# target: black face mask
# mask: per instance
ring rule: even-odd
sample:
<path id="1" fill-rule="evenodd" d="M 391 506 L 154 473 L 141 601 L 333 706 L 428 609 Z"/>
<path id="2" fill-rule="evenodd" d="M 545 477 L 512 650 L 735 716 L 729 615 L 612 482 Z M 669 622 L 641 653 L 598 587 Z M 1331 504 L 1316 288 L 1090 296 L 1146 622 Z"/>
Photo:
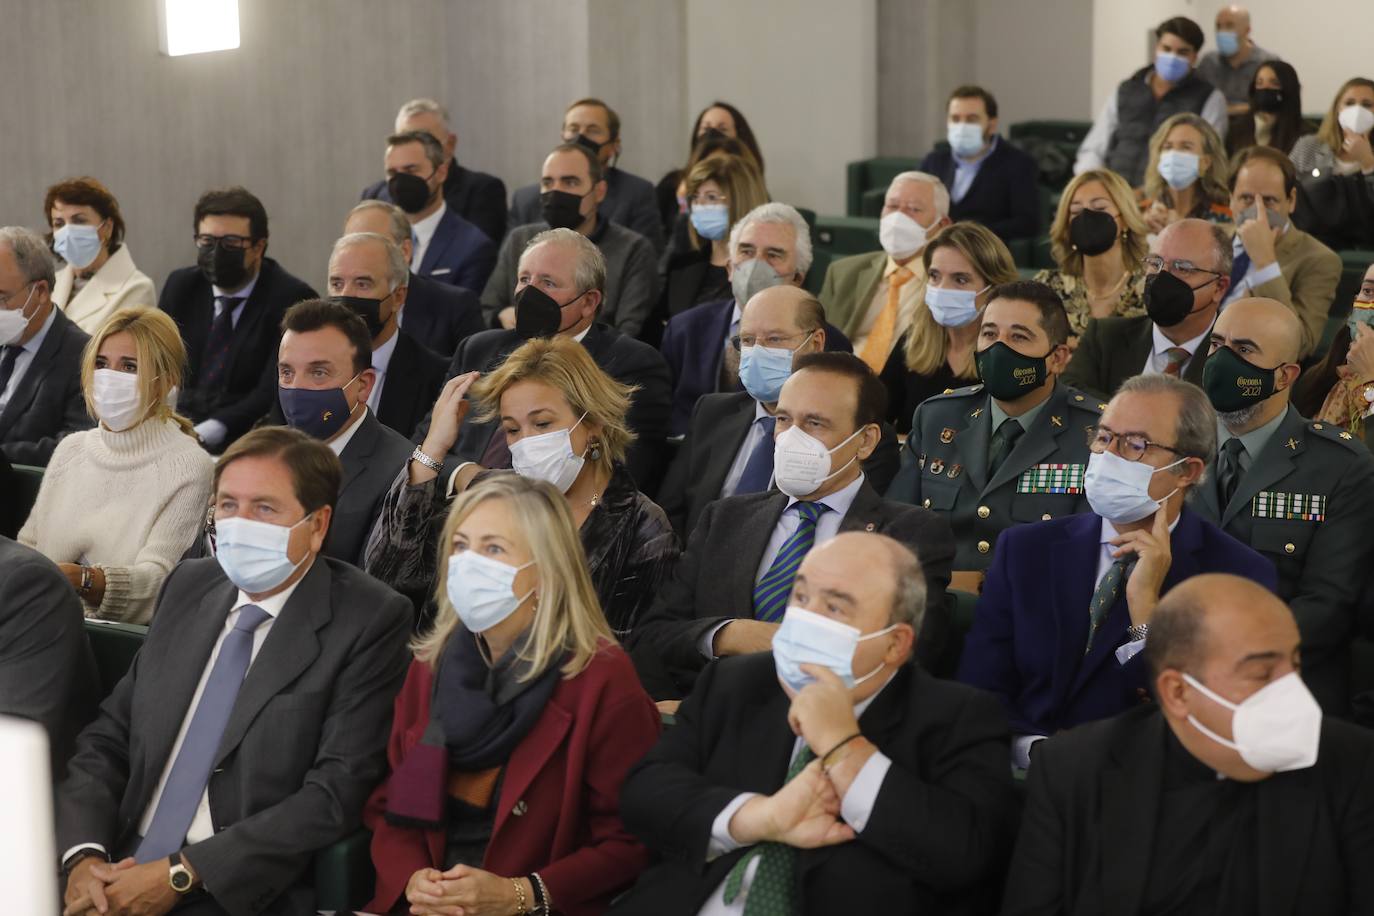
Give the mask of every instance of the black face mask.
<path id="1" fill-rule="evenodd" d="M 391 297 L 389 295 L 379 300 L 362 297 L 337 295 L 330 297 L 330 301 L 344 305 L 360 317 L 367 326 L 370 336 L 375 339 L 382 331 L 386 323 L 381 317 L 381 304 Z"/>
<path id="2" fill-rule="evenodd" d="M 1257 89 L 1251 93 L 1251 107 L 1256 111 L 1268 113 L 1278 112 L 1282 106 L 1283 100 L 1283 94 L 1281 90 L 1273 89 Z"/>
<path id="3" fill-rule="evenodd" d="M 240 288 L 247 279 L 248 273 L 245 261 L 246 251 L 241 249 L 227 249 L 217 244 L 211 247 L 199 249 L 196 264 L 209 282 L 220 289 L 233 290 Z"/>
<path id="4" fill-rule="evenodd" d="M 426 208 L 433 196 L 427 180 L 419 176 L 405 173 L 398 173 L 389 177 L 387 181 L 388 192 L 394 203 L 407 213 L 417 213 Z"/>
<path id="5" fill-rule="evenodd" d="M 727 134 L 719 129 L 714 127 L 708 127 L 698 135 L 697 142 L 709 140 L 722 140 L 727 138 Z"/>
<path id="6" fill-rule="evenodd" d="M 1033 357 L 1021 354 L 1001 340 L 975 355 L 976 368 L 987 392 L 998 401 L 1014 401 L 1040 388 L 1048 377 L 1047 356 Z"/>
<path id="7" fill-rule="evenodd" d="M 580 133 L 573 136 L 563 138 L 565 143 L 575 143 L 587 149 L 594 155 L 598 155 L 604 144 L 596 141 Z"/>
<path id="8" fill-rule="evenodd" d="M 582 196 L 558 190 L 549 190 L 541 193 L 540 199 L 543 218 L 551 228 L 574 229 L 583 223 L 584 218 L 580 211 Z"/>
<path id="9" fill-rule="evenodd" d="M 1179 324 L 1192 314 L 1206 307 L 1206 305 L 1194 309 L 1194 293 L 1220 278 L 1214 277 L 1198 287 L 1192 287 L 1168 271 L 1162 271 L 1148 278 L 1145 285 L 1144 296 L 1147 314 L 1158 327 L 1167 328 Z"/>
<path id="10" fill-rule="evenodd" d="M 1109 251 L 1116 243 L 1118 232 L 1117 224 L 1111 214 L 1102 211 L 1085 208 L 1072 218 L 1069 227 L 1070 241 L 1076 250 L 1086 256 L 1096 256 Z"/>
<path id="11" fill-rule="evenodd" d="M 562 305 L 558 303 L 542 290 L 531 284 L 523 288 L 514 298 L 516 317 L 515 329 L 518 335 L 525 339 L 553 337 L 562 330 L 562 311 L 585 295 L 585 291 Z"/>
<path id="12" fill-rule="evenodd" d="M 1222 346 L 1209 356 L 1204 366 L 1202 386 L 1214 408 L 1220 413 L 1233 413 L 1268 399 L 1275 392 L 1275 370 L 1256 367 L 1228 347 Z"/>

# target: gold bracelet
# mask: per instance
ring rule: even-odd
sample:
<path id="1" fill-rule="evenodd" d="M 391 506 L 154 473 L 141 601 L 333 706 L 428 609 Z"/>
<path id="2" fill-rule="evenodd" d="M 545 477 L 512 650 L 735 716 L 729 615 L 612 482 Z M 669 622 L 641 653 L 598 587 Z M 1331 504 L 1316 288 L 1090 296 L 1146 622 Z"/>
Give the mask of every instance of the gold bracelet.
<path id="1" fill-rule="evenodd" d="M 527 901 L 525 892 L 519 880 L 512 877 L 511 881 L 517 896 L 517 901 L 515 913 L 519 916 L 528 913 Z"/>

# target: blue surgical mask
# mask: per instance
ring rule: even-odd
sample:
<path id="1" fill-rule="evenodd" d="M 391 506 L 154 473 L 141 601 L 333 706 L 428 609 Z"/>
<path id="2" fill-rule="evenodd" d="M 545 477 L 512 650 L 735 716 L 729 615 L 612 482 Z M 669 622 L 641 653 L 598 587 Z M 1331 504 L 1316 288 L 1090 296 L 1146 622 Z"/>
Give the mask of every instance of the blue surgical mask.
<path id="1" fill-rule="evenodd" d="M 963 158 L 968 158 L 977 154 L 984 146 L 984 134 L 982 125 L 971 123 L 959 123 L 949 122 L 947 126 L 947 140 L 954 154 Z"/>
<path id="2" fill-rule="evenodd" d="M 1161 153 L 1158 168 L 1159 173 L 1171 189 L 1180 191 L 1192 185 L 1199 177 L 1200 158 L 1198 154 L 1177 150 L 1169 150 Z"/>
<path id="3" fill-rule="evenodd" d="M 313 513 L 309 513 L 295 524 L 288 526 L 277 525 L 239 517 L 226 518 L 215 522 L 215 555 L 226 576 L 241 590 L 251 595 L 271 591 L 287 580 L 311 555 L 308 551 L 299 563 L 293 563 L 288 557 L 288 545 L 292 530 L 310 518 Z"/>
<path id="4" fill-rule="evenodd" d="M 322 441 L 327 441 L 344 428 L 353 412 L 363 404 L 361 400 L 350 409 L 343 389 L 357 380 L 357 375 L 342 387 L 326 389 L 311 389 L 279 386 L 279 399 L 285 419 L 288 425 Z"/>
<path id="5" fill-rule="evenodd" d="M 792 604 L 787 608 L 783 621 L 773 639 L 772 648 L 777 676 L 792 692 L 798 692 L 815 679 L 801 670 L 803 664 L 827 667 L 840 678 L 849 689 L 874 677 L 883 668 L 881 664 L 866 674 L 856 677 L 852 669 L 855 651 L 860 643 L 885 635 L 896 629 L 894 625 L 865 636 L 856 628 Z"/>
<path id="6" fill-rule="evenodd" d="M 714 241 L 724 238 L 729 227 L 729 214 L 728 205 L 720 204 L 716 205 L 695 205 L 690 208 L 690 220 L 697 234 L 703 238 Z"/>
<path id="7" fill-rule="evenodd" d="M 1191 64 L 1186 58 L 1170 52 L 1160 51 L 1155 54 L 1155 70 L 1161 78 L 1170 83 L 1177 83 L 1187 76 L 1191 69 Z"/>
<path id="8" fill-rule="evenodd" d="M 55 230 L 53 237 L 53 247 L 55 252 L 74 268 L 82 269 L 88 266 L 98 257 L 103 245 L 99 235 L 99 226 L 67 224 Z"/>
<path id="9" fill-rule="evenodd" d="M 1239 36 L 1235 31 L 1223 30 L 1216 31 L 1216 40 L 1218 49 L 1223 56 L 1230 57 L 1236 55 L 1240 49 Z"/>
<path id="10" fill-rule="evenodd" d="M 470 549 L 450 556 L 447 570 L 446 589 L 449 602 L 465 627 L 472 633 L 483 633 L 502 623 L 532 594 L 534 590 L 517 597 L 512 588 L 518 572 L 532 565 L 534 561 L 516 567 L 481 555 Z"/>
<path id="11" fill-rule="evenodd" d="M 936 322 L 944 327 L 964 327 L 977 318 L 979 313 L 977 297 L 982 291 L 950 289 L 941 289 L 928 284 L 925 291 L 924 301 Z"/>
<path id="12" fill-rule="evenodd" d="M 762 403 L 777 403 L 782 387 L 792 373 L 792 362 L 795 350 L 783 348 L 772 348 L 755 345 L 742 347 L 740 351 L 739 376 L 746 391 L 756 400 Z M 804 346 L 815 332 L 811 332 L 798 346 Z"/>

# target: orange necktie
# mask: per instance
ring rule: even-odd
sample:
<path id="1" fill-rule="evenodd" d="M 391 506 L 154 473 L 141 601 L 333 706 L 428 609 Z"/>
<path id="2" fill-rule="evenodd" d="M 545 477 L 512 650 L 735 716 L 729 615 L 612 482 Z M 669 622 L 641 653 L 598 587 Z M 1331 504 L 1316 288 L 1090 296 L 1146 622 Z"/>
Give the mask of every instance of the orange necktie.
<path id="1" fill-rule="evenodd" d="M 879 313 L 859 355 L 862 360 L 876 373 L 881 373 L 888 359 L 892 349 L 896 328 L 900 288 L 914 276 L 912 271 L 904 267 L 899 267 L 890 275 L 885 305 Z"/>

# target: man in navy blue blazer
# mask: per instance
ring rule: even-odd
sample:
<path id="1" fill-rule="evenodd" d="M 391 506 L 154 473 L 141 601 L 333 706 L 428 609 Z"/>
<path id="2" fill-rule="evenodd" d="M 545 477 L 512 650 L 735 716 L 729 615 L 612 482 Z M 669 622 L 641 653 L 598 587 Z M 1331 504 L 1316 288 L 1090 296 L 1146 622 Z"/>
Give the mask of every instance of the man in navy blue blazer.
<path id="1" fill-rule="evenodd" d="M 1082 723 L 1112 716 L 1150 700 L 1148 671 L 1140 651 L 1147 642 L 1150 616 L 1162 595 L 1179 582 L 1203 573 L 1231 573 L 1255 581 L 1273 591 L 1278 577 L 1270 561 L 1184 507 L 1186 499 L 1202 479 L 1207 462 L 1216 451 L 1217 418 L 1205 394 L 1193 384 L 1159 373 L 1129 379 L 1108 405 L 1090 436 L 1092 453 L 1085 481 L 1092 512 L 1009 528 L 1001 534 L 962 656 L 958 679 L 993 692 L 1002 702 L 1013 729 L 1013 765 L 1027 769 L 1035 741 Z"/>
<path id="2" fill-rule="evenodd" d="M 411 224 L 414 241 L 411 269 L 420 275 L 471 290 L 482 289 L 495 266 L 497 253 L 496 242 L 448 206 L 444 194 L 444 185 L 450 164 L 445 157 L 442 145 L 431 134 L 421 131 L 413 131 L 388 137 L 385 161 L 388 194 L 391 200 L 405 212 Z"/>
<path id="3" fill-rule="evenodd" d="M 939 177 L 950 193 L 950 218 L 955 221 L 971 221 L 981 223 L 1005 241 L 1038 236 L 1040 219 L 1037 166 L 1031 157 L 997 134 L 998 105 L 992 94 L 977 86 L 960 86 L 950 95 L 947 114 L 947 142 L 939 145 L 925 156 L 919 170 Z"/>

